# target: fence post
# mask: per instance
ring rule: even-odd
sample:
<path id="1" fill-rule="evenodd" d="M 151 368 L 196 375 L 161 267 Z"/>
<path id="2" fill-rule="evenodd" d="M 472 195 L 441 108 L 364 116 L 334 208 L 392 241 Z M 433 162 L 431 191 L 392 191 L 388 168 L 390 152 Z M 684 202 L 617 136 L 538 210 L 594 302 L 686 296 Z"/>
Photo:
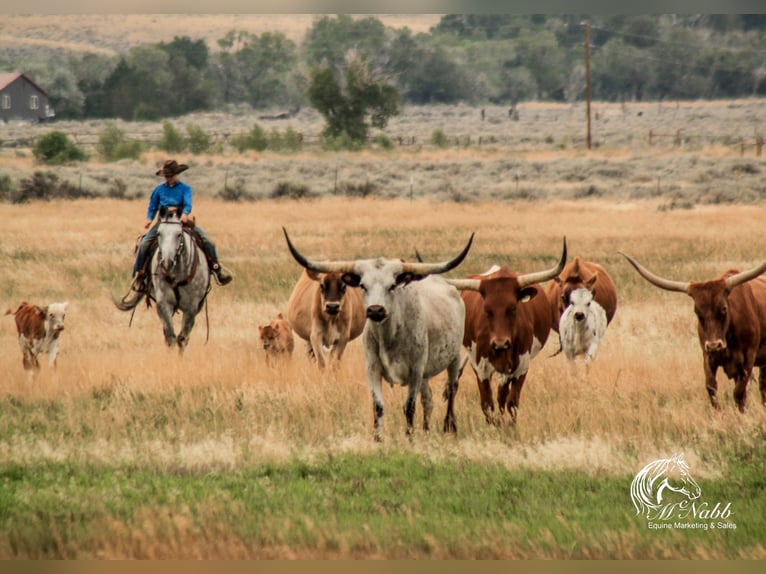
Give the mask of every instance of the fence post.
<path id="1" fill-rule="evenodd" d="M 682 141 L 681 136 L 681 129 L 677 129 L 675 139 L 675 147 L 680 149 Z"/>
<path id="2" fill-rule="evenodd" d="M 741 157 L 744 156 L 745 145 L 744 140 L 743 138 L 740 138 L 740 155 Z"/>
<path id="3" fill-rule="evenodd" d="M 648 140 L 649 146 L 652 146 L 653 144 L 653 130 L 650 129 L 648 135 Z"/>
<path id="4" fill-rule="evenodd" d="M 756 154 L 759 158 L 762 154 L 762 150 L 764 143 L 764 139 L 761 135 L 756 138 Z"/>

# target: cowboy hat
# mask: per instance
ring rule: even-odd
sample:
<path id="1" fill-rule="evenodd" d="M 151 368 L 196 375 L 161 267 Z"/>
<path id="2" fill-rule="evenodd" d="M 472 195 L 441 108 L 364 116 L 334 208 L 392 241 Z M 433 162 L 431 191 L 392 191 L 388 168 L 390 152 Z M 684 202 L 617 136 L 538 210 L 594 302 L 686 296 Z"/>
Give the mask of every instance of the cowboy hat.
<path id="1" fill-rule="evenodd" d="M 160 175 L 167 176 L 176 175 L 188 169 L 190 167 L 185 164 L 179 164 L 174 160 L 166 160 L 163 165 L 163 167 L 156 171 L 156 175 Z"/>

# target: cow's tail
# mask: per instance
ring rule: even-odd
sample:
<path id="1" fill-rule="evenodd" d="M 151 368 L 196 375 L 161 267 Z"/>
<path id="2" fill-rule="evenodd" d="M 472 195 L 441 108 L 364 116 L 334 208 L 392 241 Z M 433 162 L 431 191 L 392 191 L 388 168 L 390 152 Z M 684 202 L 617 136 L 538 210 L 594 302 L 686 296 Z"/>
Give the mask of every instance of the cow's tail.
<path id="1" fill-rule="evenodd" d="M 559 349 L 554 353 L 547 358 L 552 358 L 560 354 L 563 350 L 563 346 L 561 342 L 561 337 L 559 332 Z"/>
<path id="2" fill-rule="evenodd" d="M 22 302 L 16 310 L 14 310 L 11 308 L 7 308 L 4 314 L 5 315 L 15 315 L 24 305 L 28 305 L 26 301 L 22 301 Z"/>

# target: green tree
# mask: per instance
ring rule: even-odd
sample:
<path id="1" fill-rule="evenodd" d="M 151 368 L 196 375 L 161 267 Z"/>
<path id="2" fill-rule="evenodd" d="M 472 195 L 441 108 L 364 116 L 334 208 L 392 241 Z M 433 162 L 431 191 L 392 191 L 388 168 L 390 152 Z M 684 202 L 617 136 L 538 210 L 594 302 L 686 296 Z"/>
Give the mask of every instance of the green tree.
<path id="1" fill-rule="evenodd" d="M 396 88 L 373 74 L 366 60 L 358 59 L 350 62 L 345 78 L 345 85 L 342 89 L 331 68 L 327 67 L 312 69 L 308 95 L 311 103 L 325 118 L 326 126 L 322 134 L 327 138 L 338 138 L 344 134 L 354 142 L 365 142 L 370 127 L 385 128 L 389 118 L 399 113 L 399 97 Z"/>
<path id="2" fill-rule="evenodd" d="M 280 33 L 264 33 L 259 36 L 248 32 L 240 31 L 229 31 L 218 43 L 221 50 L 212 59 L 209 69 L 218 88 L 223 103 L 236 103 L 247 102 L 257 109 L 287 102 L 293 105 L 300 102 L 301 96 L 295 87 L 300 85 L 300 79 L 295 76 L 298 59 L 296 44 Z"/>

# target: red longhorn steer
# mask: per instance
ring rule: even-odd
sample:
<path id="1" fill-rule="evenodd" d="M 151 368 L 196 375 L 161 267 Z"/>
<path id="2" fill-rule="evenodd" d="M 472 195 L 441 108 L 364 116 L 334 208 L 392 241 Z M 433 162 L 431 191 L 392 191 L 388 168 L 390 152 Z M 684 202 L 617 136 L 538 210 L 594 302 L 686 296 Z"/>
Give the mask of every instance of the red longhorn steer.
<path id="1" fill-rule="evenodd" d="M 573 290 L 580 288 L 585 288 L 594 292 L 594 300 L 606 311 L 607 323 L 610 323 L 615 314 L 617 305 L 617 292 L 613 281 L 604 268 L 599 264 L 581 259 L 576 255 L 572 262 L 568 263 L 560 274 L 549 283 L 546 289 L 546 296 L 550 305 L 553 331 L 559 332 L 559 324 L 561 316 L 570 302 L 569 298 Z"/>
<path id="2" fill-rule="evenodd" d="M 297 335 L 308 343 L 320 367 L 324 367 L 326 362 L 325 349 L 329 350 L 329 358 L 336 362 L 340 360 L 348 342 L 360 336 L 364 328 L 366 317 L 361 293 L 358 288 L 349 287 L 342 281 L 340 273 L 319 273 L 305 269 L 294 288 L 287 305 L 287 320 Z"/>
<path id="3" fill-rule="evenodd" d="M 497 399 L 500 416 L 507 410 L 515 423 L 521 390 L 524 384 L 530 361 L 545 345 L 551 329 L 550 307 L 543 291 L 537 284 L 549 280 L 560 273 L 564 267 L 567 255 L 566 242 L 564 238 L 561 260 L 555 267 L 549 270 L 519 275 L 504 267 L 482 275 L 474 275 L 467 279 L 447 280 L 461 291 L 466 310 L 463 344 L 477 379 L 481 400 L 481 406 L 488 422 L 494 422 L 494 404 L 491 386 L 492 374 L 497 372 L 501 379 L 497 393 Z"/>
<path id="4" fill-rule="evenodd" d="M 698 319 L 698 334 L 703 353 L 705 382 L 712 406 L 719 410 L 716 375 L 718 368 L 722 368 L 727 376 L 735 381 L 734 399 L 741 413 L 745 410 L 747 384 L 751 378 L 754 365 L 760 368 L 759 379 L 762 403 L 766 407 L 766 279 L 759 277 L 766 269 L 766 262 L 752 269 L 741 272 L 730 270 L 717 279 L 704 282 L 685 282 L 668 280 L 653 274 L 628 255 L 622 254 L 645 279 L 659 288 L 688 294 L 694 300 L 694 309 Z"/>
<path id="5" fill-rule="evenodd" d="M 64 329 L 64 321 L 68 302 L 54 303 L 41 307 L 22 302 L 16 311 L 6 310 L 5 315 L 14 315 L 18 333 L 19 342 L 23 355 L 23 365 L 31 379 L 39 369 L 38 355 L 48 353 L 50 366 L 55 369 L 59 343 L 59 338 Z"/>

